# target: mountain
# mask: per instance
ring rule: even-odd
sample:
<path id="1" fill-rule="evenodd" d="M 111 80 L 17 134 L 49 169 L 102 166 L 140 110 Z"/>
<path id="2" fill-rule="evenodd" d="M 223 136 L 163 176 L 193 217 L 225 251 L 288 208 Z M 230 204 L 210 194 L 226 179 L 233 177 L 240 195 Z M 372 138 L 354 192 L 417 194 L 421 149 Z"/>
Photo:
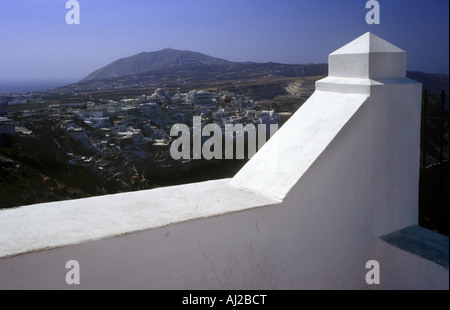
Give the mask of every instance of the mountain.
<path id="1" fill-rule="evenodd" d="M 94 80 L 120 77 L 138 74 L 156 70 L 161 70 L 169 68 L 173 66 L 177 66 L 197 64 L 212 65 L 225 65 L 230 63 L 228 61 L 199 53 L 190 51 L 182 51 L 168 48 L 160 51 L 152 52 L 145 52 L 129 57 L 120 59 L 102 68 L 97 70 L 85 77 L 82 81 Z"/>

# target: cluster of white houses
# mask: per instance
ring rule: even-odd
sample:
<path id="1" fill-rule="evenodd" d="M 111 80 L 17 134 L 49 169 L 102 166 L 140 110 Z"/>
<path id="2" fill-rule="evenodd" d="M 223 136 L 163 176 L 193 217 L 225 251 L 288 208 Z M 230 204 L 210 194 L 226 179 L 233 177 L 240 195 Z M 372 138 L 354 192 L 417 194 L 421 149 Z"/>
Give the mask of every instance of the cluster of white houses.
<path id="1" fill-rule="evenodd" d="M 163 89 L 158 89 L 150 96 L 142 96 L 136 99 L 126 99 L 119 102 L 112 101 L 100 105 L 88 102 L 85 109 L 66 108 L 62 106 L 54 107 L 56 114 L 69 113 L 68 118 L 62 122 L 61 127 L 72 138 L 85 144 L 85 147 L 100 154 L 115 154 L 118 146 L 122 149 L 134 149 L 134 154 L 140 157 L 149 157 L 145 153 L 148 148 L 139 146 L 150 144 L 160 146 L 168 145 L 171 139 L 170 130 L 176 124 L 183 124 L 192 127 L 192 120 L 194 116 L 200 116 L 204 124 L 213 123 L 223 126 L 225 124 L 279 124 L 281 119 L 275 111 L 259 111 L 257 102 L 241 96 L 229 93 L 216 93 L 204 91 L 192 91 L 182 94 L 178 91 L 174 96 L 169 96 Z M 76 120 L 83 120 L 82 124 Z M 112 145 L 114 151 L 110 150 Z"/>
<path id="2" fill-rule="evenodd" d="M 184 124 L 192 129 L 194 117 L 200 117 L 203 125 L 216 124 L 223 128 L 225 124 L 251 124 L 255 125 L 266 124 L 279 124 L 281 120 L 280 116 L 274 111 L 261 111 L 257 102 L 249 98 L 228 92 L 191 91 L 183 94 L 178 90 L 176 94 L 171 96 L 162 89 L 158 89 L 150 96 L 143 95 L 137 98 L 125 99 L 119 101 L 103 100 L 99 103 L 89 102 L 82 104 L 65 104 L 53 105 L 39 111 L 22 111 L 0 119 L 0 130 L 5 134 L 11 135 L 18 134 L 39 137 L 40 133 L 36 132 L 34 126 L 40 122 L 51 122 L 55 132 L 45 133 L 53 136 L 55 143 L 68 153 L 68 162 L 72 164 L 79 164 L 90 166 L 98 172 L 105 173 L 105 163 L 113 161 L 121 163 L 115 165 L 116 169 L 109 168 L 109 175 L 116 175 L 125 165 L 134 170 L 134 163 L 145 160 L 158 162 L 170 160 L 170 144 L 176 139 L 170 136 L 171 128 L 177 124 Z M 69 138 L 72 142 L 70 147 L 60 141 Z"/>

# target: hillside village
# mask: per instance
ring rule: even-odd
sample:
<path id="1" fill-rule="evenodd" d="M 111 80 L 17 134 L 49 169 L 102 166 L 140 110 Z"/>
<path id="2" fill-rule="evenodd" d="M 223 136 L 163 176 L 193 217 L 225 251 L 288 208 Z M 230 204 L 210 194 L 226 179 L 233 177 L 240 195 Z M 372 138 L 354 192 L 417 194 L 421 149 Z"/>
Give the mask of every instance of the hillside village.
<path id="1" fill-rule="evenodd" d="M 0 119 L 0 131 L 4 134 L 32 140 L 47 141 L 65 154 L 65 160 L 68 165 L 88 168 L 92 172 L 106 182 L 114 183 L 124 190 L 147 188 L 149 186 L 145 171 L 150 165 L 165 167 L 172 166 L 179 170 L 187 170 L 195 163 L 190 160 L 172 160 L 169 151 L 170 145 L 175 137 L 170 136 L 171 127 L 176 124 L 185 124 L 191 128 L 194 115 L 201 117 L 202 124 L 215 123 L 222 127 L 226 124 L 281 124 L 281 117 L 274 111 L 262 110 L 257 101 L 228 91 L 214 92 L 193 90 L 185 93 L 177 92 L 171 95 L 162 89 L 157 89 L 153 94 L 140 96 L 136 98 L 127 98 L 117 101 L 103 99 L 72 104 L 58 104 L 35 110 L 22 110 L 4 115 Z M 9 168 L 15 166 L 8 162 Z"/>

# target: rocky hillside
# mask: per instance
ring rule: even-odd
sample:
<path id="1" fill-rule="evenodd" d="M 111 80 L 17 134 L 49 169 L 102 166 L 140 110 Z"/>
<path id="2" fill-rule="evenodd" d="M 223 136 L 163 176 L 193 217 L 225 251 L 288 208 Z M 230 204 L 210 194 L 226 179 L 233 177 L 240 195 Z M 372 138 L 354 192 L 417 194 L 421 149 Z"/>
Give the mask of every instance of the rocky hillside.
<path id="1" fill-rule="evenodd" d="M 120 59 L 106 66 L 95 71 L 82 80 L 84 81 L 100 79 L 121 77 L 131 75 L 144 73 L 149 71 L 165 69 L 175 66 L 196 64 L 219 65 L 225 65 L 229 63 L 228 61 L 216 58 L 195 52 L 187 51 L 183 51 L 172 49 L 164 49 L 164 50 L 153 52 L 145 52 L 129 57 Z"/>

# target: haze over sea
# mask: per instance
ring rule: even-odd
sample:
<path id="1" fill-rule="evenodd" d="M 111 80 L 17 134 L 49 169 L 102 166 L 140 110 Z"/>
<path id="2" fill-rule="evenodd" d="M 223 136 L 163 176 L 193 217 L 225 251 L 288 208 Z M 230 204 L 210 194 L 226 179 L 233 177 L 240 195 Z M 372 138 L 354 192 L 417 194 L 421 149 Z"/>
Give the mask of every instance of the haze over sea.
<path id="1" fill-rule="evenodd" d="M 16 92 L 29 91 L 35 91 L 51 89 L 67 85 L 76 82 L 75 80 L 16 80 L 12 81 L 0 81 L 0 93 Z"/>

